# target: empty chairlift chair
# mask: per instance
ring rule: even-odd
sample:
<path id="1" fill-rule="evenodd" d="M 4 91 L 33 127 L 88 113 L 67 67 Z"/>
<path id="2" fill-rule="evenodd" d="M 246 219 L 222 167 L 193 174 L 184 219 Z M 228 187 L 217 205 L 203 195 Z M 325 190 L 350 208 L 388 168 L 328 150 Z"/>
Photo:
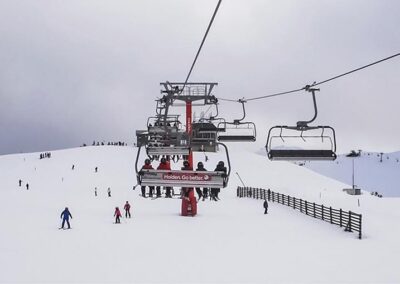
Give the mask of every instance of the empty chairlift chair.
<path id="1" fill-rule="evenodd" d="M 246 115 L 244 104 L 247 101 L 243 100 L 238 101 L 242 104 L 243 112 L 243 117 L 240 119 L 236 119 L 232 122 L 228 122 L 224 121 L 218 123 L 218 129 L 220 129 L 220 133 L 218 136 L 218 141 L 223 142 L 252 142 L 256 141 L 256 125 L 252 122 L 242 122 Z"/>
<path id="2" fill-rule="evenodd" d="M 306 90 L 312 93 L 315 115 L 310 121 L 301 121 L 297 122 L 296 126 L 274 126 L 269 130 L 266 148 L 269 160 L 285 160 L 289 161 L 302 160 L 336 160 L 336 141 L 335 130 L 330 126 L 309 126 L 308 124 L 314 121 L 317 116 L 317 109 L 315 96 L 315 92 L 320 89 L 307 88 Z"/>

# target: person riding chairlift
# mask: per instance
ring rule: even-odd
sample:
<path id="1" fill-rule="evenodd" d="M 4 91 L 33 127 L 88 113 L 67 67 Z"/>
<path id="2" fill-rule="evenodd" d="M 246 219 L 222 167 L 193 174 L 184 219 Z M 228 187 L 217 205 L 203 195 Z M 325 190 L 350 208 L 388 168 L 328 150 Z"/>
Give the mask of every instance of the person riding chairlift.
<path id="1" fill-rule="evenodd" d="M 193 169 L 190 165 L 189 161 L 185 160 L 183 162 L 183 168 L 182 166 L 181 170 L 189 171 L 193 171 Z M 182 187 L 182 197 L 187 197 L 189 196 L 189 192 L 191 188 L 186 187 Z"/>
<path id="2" fill-rule="evenodd" d="M 162 157 L 159 166 L 158 165 L 157 170 L 171 170 L 170 164 L 165 157 Z M 166 197 L 169 198 L 171 197 L 171 187 L 166 187 Z M 156 189 L 157 193 L 157 197 L 161 197 L 161 191 L 160 186 L 157 186 Z"/>
<path id="3" fill-rule="evenodd" d="M 142 170 L 146 170 L 153 169 L 150 159 L 145 159 L 145 164 L 142 166 Z M 146 186 L 141 186 L 142 197 L 146 197 Z M 151 197 L 153 196 L 154 186 L 149 186 L 149 197 Z"/>

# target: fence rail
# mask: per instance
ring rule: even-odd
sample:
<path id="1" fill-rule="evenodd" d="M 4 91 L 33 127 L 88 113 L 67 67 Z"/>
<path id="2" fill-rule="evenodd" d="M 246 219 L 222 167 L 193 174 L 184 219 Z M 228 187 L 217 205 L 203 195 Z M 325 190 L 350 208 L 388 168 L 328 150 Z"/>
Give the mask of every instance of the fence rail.
<path id="1" fill-rule="evenodd" d="M 269 189 L 267 190 L 259 188 L 245 187 L 237 187 L 237 196 L 241 198 L 246 197 L 257 199 L 266 199 L 269 201 L 276 202 L 290 207 L 314 218 L 322 220 L 341 227 L 344 227 L 346 232 L 357 232 L 360 240 L 362 237 L 362 215 L 350 211 L 346 211 L 318 204 L 294 197 L 275 192 Z"/>

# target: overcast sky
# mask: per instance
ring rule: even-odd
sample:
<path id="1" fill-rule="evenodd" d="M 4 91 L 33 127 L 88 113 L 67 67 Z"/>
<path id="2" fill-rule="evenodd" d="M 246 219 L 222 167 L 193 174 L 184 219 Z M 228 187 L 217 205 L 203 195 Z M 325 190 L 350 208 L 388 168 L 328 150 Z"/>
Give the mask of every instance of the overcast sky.
<path id="1" fill-rule="evenodd" d="M 77 146 L 97 140 L 134 142 L 135 130 L 145 128 L 147 117 L 155 114 L 155 99 L 160 96 L 160 81 L 184 81 L 218 0 L 174 0 L 112 1 L 0 0 L 0 154 L 50 150 Z M 191 77 L 191 81 L 212 81 L 220 83 L 213 95 L 225 98 L 255 97 L 302 87 L 315 81 L 319 81 L 393 54 L 400 52 L 400 0 L 348 0 L 336 1 L 318 0 L 288 1 L 224 0 Z M 394 59 L 321 86 L 321 91 L 317 97 L 319 112 L 316 124 L 333 126 L 337 133 L 338 152 L 345 152 L 353 148 L 378 151 L 400 151 L 399 107 L 400 103 L 400 57 Z M 247 103 L 248 120 L 256 121 L 259 136 L 253 147 L 261 147 L 265 142 L 268 129 L 274 125 L 293 124 L 297 121 L 311 118 L 313 114 L 311 97 L 304 92 L 291 95 Z M 221 103 L 221 116 L 231 119 L 241 115 L 240 105 L 235 103 Z"/>

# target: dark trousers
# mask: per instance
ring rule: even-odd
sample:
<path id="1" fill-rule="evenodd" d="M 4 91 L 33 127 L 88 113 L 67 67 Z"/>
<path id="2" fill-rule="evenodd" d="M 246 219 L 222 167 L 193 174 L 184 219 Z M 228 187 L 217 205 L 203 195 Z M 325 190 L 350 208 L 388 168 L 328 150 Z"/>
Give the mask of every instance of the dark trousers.
<path id="1" fill-rule="evenodd" d="M 149 197 L 152 197 L 153 196 L 154 186 L 150 186 L 149 189 Z"/>
<path id="2" fill-rule="evenodd" d="M 211 188 L 211 192 L 210 196 L 211 200 L 217 201 L 218 200 L 217 197 L 217 192 L 218 188 Z"/>
<path id="3" fill-rule="evenodd" d="M 264 214 L 267 214 L 268 212 L 268 208 L 265 208 L 265 210 Z"/>
<path id="4" fill-rule="evenodd" d="M 70 224 L 68 219 L 63 219 L 62 224 L 62 226 L 60 227 L 64 228 L 65 222 L 67 222 L 68 228 L 69 230 L 70 228 Z"/>
<path id="5" fill-rule="evenodd" d="M 158 186 L 156 188 L 156 196 L 159 197 L 161 196 L 161 188 L 162 187 Z"/>
<path id="6" fill-rule="evenodd" d="M 172 197 L 171 193 L 172 187 L 166 187 L 166 196 L 167 198 L 171 198 Z"/>
<path id="7" fill-rule="evenodd" d="M 120 223 L 120 217 L 118 214 L 116 217 L 115 223 Z"/>
<path id="8" fill-rule="evenodd" d="M 196 191 L 198 195 L 198 199 L 200 200 L 202 198 L 203 194 L 201 189 L 200 188 L 196 188 Z"/>
<path id="9" fill-rule="evenodd" d="M 146 187 L 145 186 L 141 186 L 141 190 L 143 198 L 144 197 L 146 197 Z"/>
<path id="10" fill-rule="evenodd" d="M 130 210 L 125 210 L 125 217 L 128 218 L 128 217 L 131 218 Z"/>

